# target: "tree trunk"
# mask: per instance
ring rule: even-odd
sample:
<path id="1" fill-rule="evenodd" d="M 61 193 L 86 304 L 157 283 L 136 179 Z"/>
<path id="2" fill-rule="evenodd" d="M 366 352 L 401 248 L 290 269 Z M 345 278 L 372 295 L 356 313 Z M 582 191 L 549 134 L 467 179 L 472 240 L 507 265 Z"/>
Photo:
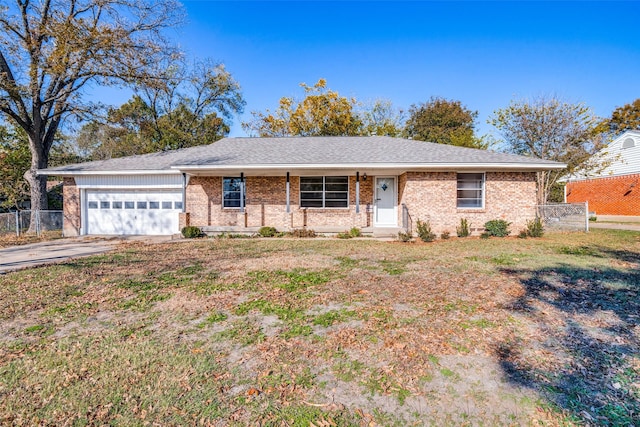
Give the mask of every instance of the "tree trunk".
<path id="1" fill-rule="evenodd" d="M 46 143 L 43 136 L 37 133 L 34 135 L 29 135 L 29 139 L 32 155 L 31 168 L 25 172 L 24 176 L 30 186 L 31 204 L 31 211 L 30 224 L 27 233 L 34 233 L 37 231 L 36 226 L 36 211 L 48 209 L 48 203 L 46 186 L 47 180 L 47 176 L 37 176 L 35 172 L 39 169 L 45 169 L 48 165 L 48 151 L 44 147 Z"/>

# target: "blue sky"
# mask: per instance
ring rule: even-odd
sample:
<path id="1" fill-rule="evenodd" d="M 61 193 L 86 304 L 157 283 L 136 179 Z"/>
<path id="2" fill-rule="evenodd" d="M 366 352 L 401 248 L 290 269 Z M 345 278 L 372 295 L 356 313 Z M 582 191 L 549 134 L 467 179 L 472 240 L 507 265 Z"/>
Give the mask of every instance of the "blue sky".
<path id="1" fill-rule="evenodd" d="M 185 0 L 188 23 L 175 32 L 174 38 L 191 57 L 211 57 L 224 63 L 241 85 L 247 104 L 245 114 L 234 121 L 231 136 L 244 136 L 240 121 L 249 119 L 251 111 L 274 109 L 282 96 L 302 97 L 301 81 L 312 85 L 321 77 L 327 79 L 328 87 L 344 95 L 367 101 L 383 98 L 406 110 L 410 105 L 427 101 L 432 95 L 459 100 L 469 108 L 479 112 L 478 128 L 481 135 L 493 130 L 486 121 L 493 111 L 507 106 L 512 99 L 554 94 L 570 102 L 584 102 L 602 116 L 608 116 L 613 109 L 640 97 L 640 28 L 636 20 L 640 14 L 640 2 L 417 2 L 341 2 L 193 1 Z M 116 104 L 126 101 L 127 96 L 111 99 Z"/>

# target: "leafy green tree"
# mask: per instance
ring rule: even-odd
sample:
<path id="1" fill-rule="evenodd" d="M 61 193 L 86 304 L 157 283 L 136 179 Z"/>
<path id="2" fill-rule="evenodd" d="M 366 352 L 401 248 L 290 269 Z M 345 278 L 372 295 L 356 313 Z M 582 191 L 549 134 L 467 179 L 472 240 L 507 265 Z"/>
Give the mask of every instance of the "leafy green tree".
<path id="1" fill-rule="evenodd" d="M 188 72 L 186 66 L 171 66 L 159 85 L 139 88 L 138 93 L 122 106 L 110 109 L 103 121 L 95 120 L 86 124 L 77 135 L 76 142 L 79 149 L 89 158 L 95 160 L 183 148 L 215 142 L 228 134 L 230 127 L 228 121 L 234 114 L 242 111 L 244 104 L 239 85 L 225 69 L 223 65 L 201 62 Z"/>
<path id="2" fill-rule="evenodd" d="M 628 130 L 640 130 L 640 97 L 633 102 L 617 108 L 613 111 L 611 117 L 605 120 L 603 124 L 605 128 L 614 134 L 618 134 Z"/>
<path id="3" fill-rule="evenodd" d="M 228 134 L 232 117 L 242 112 L 245 105 L 240 86 L 222 64 L 216 63 L 209 59 L 194 62 L 191 66 L 185 63 L 168 65 L 161 85 L 141 87 L 140 95 L 151 113 L 151 129 L 141 129 L 146 137 L 150 137 L 152 146 L 149 151 L 157 151 L 182 148 L 215 142 Z"/>
<path id="4" fill-rule="evenodd" d="M 402 134 L 405 118 L 404 112 L 394 107 L 390 100 L 378 99 L 369 106 L 365 106 L 359 113 L 362 126 L 360 134 L 370 136 L 385 136 L 398 137 Z"/>
<path id="5" fill-rule="evenodd" d="M 163 34 L 165 29 L 182 21 L 181 5 L 173 0 L 79 0 L 67 1 L 45 0 L 38 1 L 16 0 L 12 5 L 5 1 L 0 7 L 0 111 L 26 132 L 31 156 L 30 166 L 25 176 L 30 185 L 32 209 L 47 209 L 46 177 L 36 175 L 37 169 L 47 168 L 56 133 L 66 118 L 87 116 L 96 106 L 83 98 L 83 90 L 90 85 L 125 85 L 152 82 L 157 78 L 157 65 L 169 58 L 176 58 L 179 52 L 168 43 Z"/>
<path id="6" fill-rule="evenodd" d="M 403 136 L 418 140 L 465 147 L 487 149 L 487 143 L 475 135 L 476 120 L 478 115 L 477 111 L 473 111 L 462 105 L 460 101 L 446 99 L 439 97 L 432 97 L 428 102 L 411 106 L 409 110 L 409 118 L 406 123 Z"/>
<path id="7" fill-rule="evenodd" d="M 537 172 L 537 201 L 540 205 L 546 203 L 559 177 L 577 170 L 591 171 L 603 168 L 606 164 L 604 159 L 594 155 L 603 148 L 606 142 L 599 128 L 600 119 L 585 104 L 571 104 L 555 98 L 540 97 L 532 100 L 513 100 L 507 108 L 496 110 L 489 121 L 502 134 L 504 147 L 507 151 L 517 154 L 566 163 L 568 168 L 562 170 Z"/>
<path id="8" fill-rule="evenodd" d="M 354 136 L 360 134 L 362 123 L 355 110 L 357 103 L 355 99 L 343 97 L 336 92 L 326 88 L 326 80 L 320 78 L 314 86 L 309 86 L 304 83 L 300 85 L 304 90 L 306 95 L 302 101 L 296 102 L 293 98 L 285 97 L 280 99 L 278 108 L 273 113 L 268 110 L 264 113 L 258 112 L 252 112 L 253 120 L 242 124 L 243 128 L 250 134 L 265 137 L 290 136 Z"/>
<path id="9" fill-rule="evenodd" d="M 29 189 L 28 184 L 24 177 L 24 173 L 29 169 L 31 160 L 28 141 L 24 132 L 11 127 L 0 126 L 0 208 L 9 209 L 17 209 L 21 203 L 29 199 Z"/>
<path id="10" fill-rule="evenodd" d="M 22 128 L 9 124 L 0 126 L 0 208 L 7 209 L 20 209 L 24 201 L 28 201 L 30 196 L 29 187 L 24 175 L 31 165 L 31 156 L 28 137 Z M 50 163 L 53 165 L 73 162 L 79 159 L 59 132 L 55 137 L 50 157 Z"/>

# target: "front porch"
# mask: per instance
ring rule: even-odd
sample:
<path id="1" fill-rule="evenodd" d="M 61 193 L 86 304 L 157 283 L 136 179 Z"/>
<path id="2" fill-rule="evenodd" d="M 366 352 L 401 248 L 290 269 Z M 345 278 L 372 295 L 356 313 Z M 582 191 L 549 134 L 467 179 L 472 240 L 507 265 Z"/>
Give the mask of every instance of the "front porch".
<path id="1" fill-rule="evenodd" d="M 309 229 L 321 234 L 336 234 L 358 227 L 365 235 L 378 236 L 389 236 L 406 227 L 398 202 L 397 176 L 376 177 L 357 174 L 340 176 L 334 175 L 303 177 L 288 174 L 284 176 L 248 176 L 241 172 L 240 178 L 221 176 L 191 176 L 185 189 L 185 212 L 180 214 L 180 229 L 188 225 L 200 227 L 205 233 L 212 234 L 225 233 L 254 234 L 263 226 L 274 227 L 279 231 L 284 232 L 300 229 Z"/>

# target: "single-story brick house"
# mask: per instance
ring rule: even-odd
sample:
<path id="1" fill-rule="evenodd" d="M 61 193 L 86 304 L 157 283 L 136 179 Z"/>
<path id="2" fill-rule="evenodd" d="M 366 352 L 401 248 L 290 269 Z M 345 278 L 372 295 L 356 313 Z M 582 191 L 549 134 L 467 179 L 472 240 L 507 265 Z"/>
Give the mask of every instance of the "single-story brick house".
<path id="1" fill-rule="evenodd" d="M 636 131 L 626 131 L 613 140 L 603 151 L 597 154 L 605 161 L 610 163 L 601 171 L 596 174 L 587 175 L 578 173 L 566 179 L 565 198 L 568 203 L 589 202 L 589 210 L 597 215 L 611 215 L 634 216 L 640 215 L 640 130 Z"/>
<path id="2" fill-rule="evenodd" d="M 536 215 L 536 171 L 564 168 L 565 164 L 533 158 L 390 137 L 288 137 L 284 138 L 225 138 L 213 144 L 172 151 L 76 164 L 42 170 L 40 174 L 64 177 L 64 232 L 65 236 L 95 234 L 174 234 L 185 225 L 201 226 L 205 231 L 247 232 L 267 225 L 283 231 L 306 227 L 321 232 L 337 232 L 356 227 L 375 234 L 393 234 L 419 220 L 429 220 L 435 232 L 454 232 L 463 217 L 478 231 L 487 220 L 504 219 L 513 223 L 512 230 L 517 231 Z"/>

